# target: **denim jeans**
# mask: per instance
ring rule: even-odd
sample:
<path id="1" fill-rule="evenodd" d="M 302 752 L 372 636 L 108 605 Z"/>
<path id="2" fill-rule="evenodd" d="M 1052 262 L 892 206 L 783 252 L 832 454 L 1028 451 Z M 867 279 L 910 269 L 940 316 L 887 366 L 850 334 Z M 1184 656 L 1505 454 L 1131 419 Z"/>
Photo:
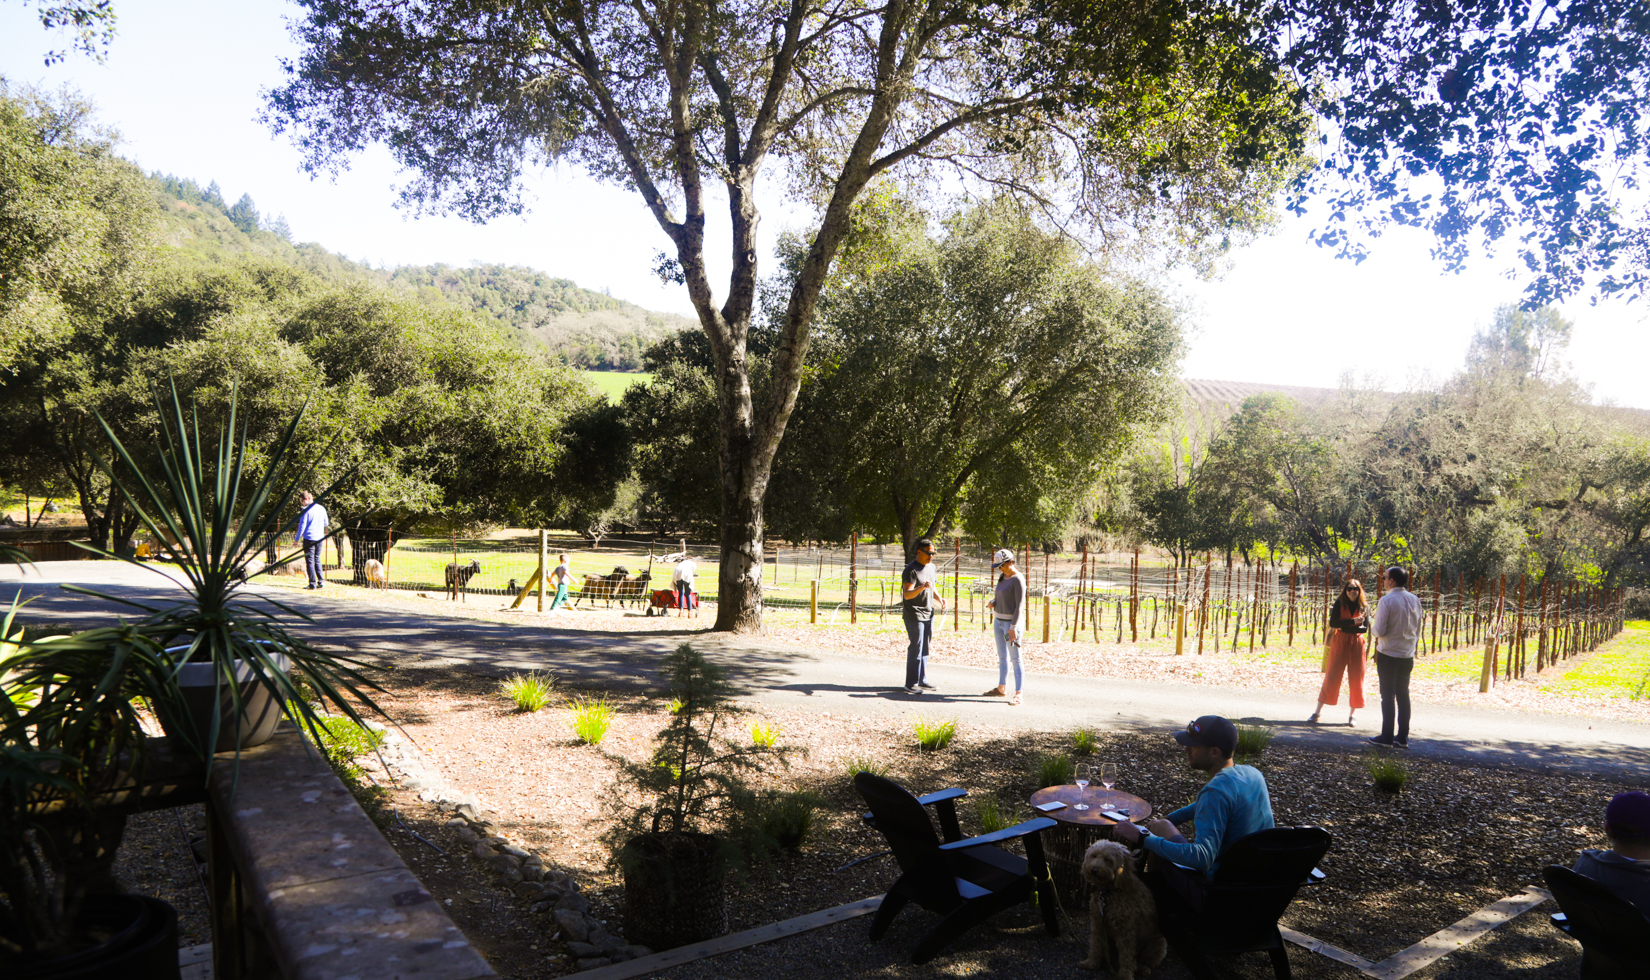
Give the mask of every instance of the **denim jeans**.
<path id="1" fill-rule="evenodd" d="M 325 540 L 310 540 L 306 539 L 303 543 L 306 573 L 308 578 L 308 583 L 311 587 L 318 588 L 324 586 L 322 554 Z"/>
<path id="2" fill-rule="evenodd" d="M 903 617 L 909 640 L 905 687 L 928 683 L 926 668 L 931 646 L 933 627 L 933 619 L 918 620 L 913 614 L 907 613 Z"/>
<path id="3" fill-rule="evenodd" d="M 1023 672 L 1021 654 L 1021 648 L 1024 637 L 1022 628 L 1017 634 L 1017 641 L 1010 643 L 1007 638 L 1007 633 L 1016 625 L 1011 621 L 998 619 L 994 621 L 994 636 L 999 659 L 999 687 L 1006 687 L 1010 665 L 1012 664 L 1014 679 L 1013 691 L 1018 692 L 1023 689 Z"/>
<path id="4" fill-rule="evenodd" d="M 1411 657 L 1394 657 L 1377 653 L 1376 662 L 1382 708 L 1382 721 L 1381 736 L 1407 742 L 1408 738 L 1411 713 L 1409 686 L 1415 659 Z M 1393 725 L 1396 708 L 1396 731 Z"/>

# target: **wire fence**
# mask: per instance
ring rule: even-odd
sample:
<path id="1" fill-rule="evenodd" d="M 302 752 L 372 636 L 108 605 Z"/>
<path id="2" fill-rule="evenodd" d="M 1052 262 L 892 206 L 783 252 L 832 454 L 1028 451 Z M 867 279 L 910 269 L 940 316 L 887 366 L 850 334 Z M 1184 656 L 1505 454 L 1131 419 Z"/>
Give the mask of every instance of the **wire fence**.
<path id="1" fill-rule="evenodd" d="M 1330 606 L 1348 578 L 1360 578 L 1371 601 L 1380 599 L 1381 568 L 1196 556 L 1187 562 L 1157 551 L 1056 552 L 1016 547 L 1030 596 L 1027 631 L 1032 638 L 1125 642 L 1170 640 L 1185 654 L 1325 643 Z M 1418 656 L 1483 647 L 1488 674 L 1515 678 L 1597 646 L 1624 628 L 1625 592 L 1571 580 L 1523 576 L 1471 579 L 1436 569 L 1411 569 L 1411 588 L 1425 609 Z M 541 568 L 540 532 L 485 539 L 406 537 L 386 529 L 356 529 L 331 536 L 324 550 L 328 582 L 468 596 L 519 596 Z M 771 608 L 807 609 L 813 622 L 898 617 L 904 554 L 899 544 L 802 545 L 769 541 L 762 571 L 764 604 Z M 576 603 L 645 604 L 650 591 L 670 589 L 674 560 L 686 551 L 696 558 L 700 599 L 714 603 L 718 570 L 713 546 L 690 547 L 681 539 L 610 540 L 599 549 L 588 538 L 544 533 L 542 553 L 547 571 L 566 553 L 573 576 L 570 598 Z M 953 538 L 935 543 L 941 592 L 950 601 L 941 626 L 988 628 L 986 602 L 995 585 L 990 547 Z M 265 559 L 272 564 L 293 550 L 290 541 L 266 541 Z M 301 558 L 280 571 L 303 575 Z M 381 573 L 369 576 L 368 560 L 379 562 Z"/>

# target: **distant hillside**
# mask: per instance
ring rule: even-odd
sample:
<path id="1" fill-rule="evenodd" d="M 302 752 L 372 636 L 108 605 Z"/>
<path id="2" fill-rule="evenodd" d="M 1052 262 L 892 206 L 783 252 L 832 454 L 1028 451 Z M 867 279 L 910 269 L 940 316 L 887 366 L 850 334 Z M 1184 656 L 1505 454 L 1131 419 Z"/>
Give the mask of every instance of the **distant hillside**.
<path id="1" fill-rule="evenodd" d="M 1261 383 L 1189 379 L 1184 381 L 1188 397 L 1192 403 L 1204 409 L 1227 406 L 1227 414 L 1236 412 L 1247 398 L 1264 393 L 1282 394 L 1303 404 L 1314 404 L 1331 400 L 1337 393 L 1339 389 L 1280 385 L 1269 385 Z"/>
<path id="2" fill-rule="evenodd" d="M 284 215 L 272 219 L 259 214 L 249 194 L 228 205 L 215 181 L 203 189 L 191 179 L 157 174 L 151 176 L 161 213 L 161 237 L 187 258 L 207 264 L 234 261 L 238 256 L 253 255 L 286 262 L 321 276 L 369 278 L 432 305 L 449 305 L 467 309 L 515 331 L 523 346 L 542 344 L 571 366 L 593 370 L 640 372 L 644 350 L 658 339 L 694 326 L 693 320 L 674 314 L 658 313 L 526 267 L 495 265 L 461 268 L 444 265 L 398 267 L 392 270 L 373 269 L 312 243 L 293 244 Z"/>

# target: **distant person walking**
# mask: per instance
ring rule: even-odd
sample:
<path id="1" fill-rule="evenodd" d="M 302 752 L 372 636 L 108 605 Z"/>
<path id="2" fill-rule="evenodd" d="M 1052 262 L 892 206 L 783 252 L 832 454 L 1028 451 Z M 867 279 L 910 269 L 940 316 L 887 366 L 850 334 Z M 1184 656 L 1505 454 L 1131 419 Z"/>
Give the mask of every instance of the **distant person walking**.
<path id="1" fill-rule="evenodd" d="M 1422 607 L 1419 599 L 1407 590 L 1409 573 L 1398 565 L 1387 569 L 1385 580 L 1388 590 L 1379 601 L 1370 631 L 1377 644 L 1375 657 L 1382 704 L 1382 729 L 1379 735 L 1370 737 L 1369 741 L 1379 745 L 1394 745 L 1407 748 L 1411 713 L 1409 687 L 1422 621 Z"/>
<path id="2" fill-rule="evenodd" d="M 909 639 L 905 689 L 908 693 L 921 694 L 925 691 L 936 691 L 937 687 L 929 682 L 926 670 L 931 647 L 934 613 L 944 611 L 947 602 L 938 592 L 938 569 L 933 563 L 934 548 L 931 540 L 924 538 L 916 543 L 915 559 L 906 566 L 902 575 L 902 616 Z"/>
<path id="3" fill-rule="evenodd" d="M 303 549 L 308 584 L 305 588 L 313 590 L 322 589 L 325 584 L 322 561 L 322 551 L 327 533 L 328 515 L 324 506 L 317 502 L 311 490 L 303 490 L 299 499 L 301 509 L 294 542 Z"/>
<path id="4" fill-rule="evenodd" d="M 1363 687 L 1366 648 L 1363 634 L 1368 632 L 1366 604 L 1361 582 L 1352 578 L 1332 606 L 1329 615 L 1330 635 L 1325 660 L 1325 677 L 1317 699 L 1317 707 L 1307 721 L 1317 723 L 1324 707 L 1337 705 L 1341 678 L 1343 671 L 1347 681 L 1349 705 L 1349 725 L 1354 723 L 1355 712 L 1365 706 Z"/>
<path id="5" fill-rule="evenodd" d="M 571 575 L 566 554 L 558 554 L 559 563 L 551 574 L 551 578 L 555 591 L 549 611 L 553 612 L 560 608 L 567 608 Z"/>
<path id="6" fill-rule="evenodd" d="M 1022 648 L 1027 606 L 1027 585 L 1024 576 L 1016 571 L 1014 554 L 1005 548 L 995 552 L 992 568 L 1000 572 L 993 599 L 987 602 L 986 609 L 994 611 L 994 636 L 999 659 L 999 684 L 986 692 L 986 696 L 1004 696 L 1011 663 L 1014 676 L 1014 693 L 1008 704 L 1019 705 L 1022 701 L 1023 676 Z"/>
<path id="7" fill-rule="evenodd" d="M 690 555 L 684 554 L 683 558 L 676 564 L 673 573 L 673 581 L 677 595 L 678 607 L 678 618 L 685 616 L 696 616 L 696 611 L 692 607 L 694 578 L 696 571 L 696 564 Z"/>

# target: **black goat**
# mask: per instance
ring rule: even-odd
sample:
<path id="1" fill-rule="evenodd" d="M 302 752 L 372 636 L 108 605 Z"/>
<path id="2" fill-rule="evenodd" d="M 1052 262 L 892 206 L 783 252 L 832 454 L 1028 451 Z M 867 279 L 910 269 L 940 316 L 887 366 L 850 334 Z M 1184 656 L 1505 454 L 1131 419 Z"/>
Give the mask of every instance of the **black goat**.
<path id="1" fill-rule="evenodd" d="M 473 560 L 466 565 L 448 564 L 445 569 L 445 579 L 448 592 L 456 597 L 459 590 L 465 588 L 472 577 L 481 572 L 481 565 L 478 560 Z"/>

